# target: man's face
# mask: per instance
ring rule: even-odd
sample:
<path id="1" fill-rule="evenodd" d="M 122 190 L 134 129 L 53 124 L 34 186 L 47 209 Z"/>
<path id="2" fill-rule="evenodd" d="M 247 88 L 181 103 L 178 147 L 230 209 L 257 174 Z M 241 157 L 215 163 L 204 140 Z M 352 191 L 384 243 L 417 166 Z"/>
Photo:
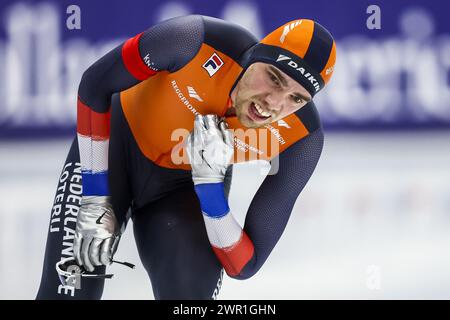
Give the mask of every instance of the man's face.
<path id="1" fill-rule="evenodd" d="M 304 87 L 290 77 L 279 69 L 270 64 L 258 62 L 249 66 L 231 94 L 232 103 L 239 121 L 245 126 L 251 128 L 261 127 L 267 124 L 277 121 L 298 110 L 311 100 L 311 96 Z"/>

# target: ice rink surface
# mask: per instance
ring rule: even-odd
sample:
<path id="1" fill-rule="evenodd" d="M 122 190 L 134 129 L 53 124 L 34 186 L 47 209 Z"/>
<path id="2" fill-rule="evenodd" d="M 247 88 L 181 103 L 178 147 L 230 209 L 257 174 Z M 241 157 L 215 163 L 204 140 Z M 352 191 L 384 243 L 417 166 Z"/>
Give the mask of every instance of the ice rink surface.
<path id="1" fill-rule="evenodd" d="M 266 263 L 253 278 L 243 281 L 235 280 L 225 276 L 219 299 L 408 299 L 423 298 L 450 299 L 450 132 L 418 133 L 407 132 L 379 133 L 339 133 L 327 134 L 323 153 L 315 173 L 297 201 L 285 232 Z M 0 299 L 34 299 L 40 280 L 49 218 L 58 178 L 70 144 L 69 140 L 0 142 Z M 103 299 L 153 299 L 150 282 L 139 260 L 130 224 L 115 255 L 118 259 L 137 263 L 136 271 L 113 265 L 110 270 L 116 277 L 106 282 Z M 230 205 L 233 212 L 242 224 L 252 198 L 267 171 L 267 166 L 260 164 L 235 165 Z"/>

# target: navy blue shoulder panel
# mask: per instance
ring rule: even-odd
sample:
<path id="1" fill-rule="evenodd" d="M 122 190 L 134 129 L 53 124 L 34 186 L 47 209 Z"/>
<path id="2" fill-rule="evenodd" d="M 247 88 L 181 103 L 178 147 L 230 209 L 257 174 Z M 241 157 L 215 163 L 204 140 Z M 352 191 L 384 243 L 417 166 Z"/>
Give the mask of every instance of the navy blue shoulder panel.
<path id="1" fill-rule="evenodd" d="M 198 15 L 189 15 L 191 16 L 178 17 L 164 21 L 150 28 L 143 33 L 139 42 L 139 50 L 142 59 L 148 55 L 152 67 L 157 70 L 166 70 L 170 72 L 176 71 L 184 66 L 196 55 L 200 48 L 204 38 L 204 27 L 202 17 Z M 97 112 L 108 112 L 111 101 L 111 95 L 115 92 L 119 92 L 139 83 L 128 71 L 123 63 L 122 52 L 123 43 L 102 57 L 87 69 L 84 73 L 80 83 L 78 93 L 82 101 Z"/>
<path id="2" fill-rule="evenodd" d="M 95 62 L 83 73 L 78 89 L 78 93 L 80 100 L 96 112 L 103 113 L 108 111 L 110 107 L 112 94 L 126 89 L 140 82 L 134 78 L 127 70 L 123 62 L 121 53 L 123 44 L 120 44 Z"/>
<path id="3" fill-rule="evenodd" d="M 174 18 L 163 21 L 153 26 L 144 32 L 139 42 L 139 50 L 142 58 L 148 57 L 153 68 L 157 70 L 166 70 L 170 72 L 174 72 L 185 66 L 199 51 L 204 39 L 204 28 L 202 16 L 198 15 L 189 15 Z"/>
<path id="4" fill-rule="evenodd" d="M 310 133 L 313 132 L 321 127 L 321 121 L 316 107 L 313 101 L 311 101 L 308 103 L 297 111 L 296 110 L 295 114 L 301 121 L 305 126 Z"/>
<path id="5" fill-rule="evenodd" d="M 206 16 L 202 16 L 205 30 L 205 38 L 203 42 L 222 52 L 234 60 L 242 66 L 242 57 L 244 53 L 258 42 L 257 38 L 246 29 L 236 24 L 216 18 Z"/>

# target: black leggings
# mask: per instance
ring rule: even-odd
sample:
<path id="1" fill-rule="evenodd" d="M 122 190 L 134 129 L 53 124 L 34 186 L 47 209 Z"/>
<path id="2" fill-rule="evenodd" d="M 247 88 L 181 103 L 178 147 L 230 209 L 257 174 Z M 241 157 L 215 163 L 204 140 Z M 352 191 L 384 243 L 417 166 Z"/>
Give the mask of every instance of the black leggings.
<path id="1" fill-rule="evenodd" d="M 143 156 L 132 136 L 117 99 L 113 99 L 109 156 L 109 179 L 113 206 L 119 223 L 126 224 L 128 216 L 131 212 L 136 243 L 141 260 L 150 278 L 155 299 L 212 299 L 216 297 L 222 282 L 223 270 L 209 243 L 198 200 L 194 190 L 190 171 L 165 169 L 157 166 Z M 71 147 L 59 181 L 53 208 L 45 253 L 44 266 L 37 299 L 100 299 L 103 293 L 104 279 L 81 279 L 81 289 L 61 286 L 55 267 L 56 263 L 62 259 L 73 255 L 72 246 L 77 213 L 80 205 L 81 183 L 78 144 L 76 138 Z M 231 180 L 231 169 L 227 174 L 225 184 L 228 197 Z M 106 267 L 96 267 L 95 273 L 105 273 Z"/>

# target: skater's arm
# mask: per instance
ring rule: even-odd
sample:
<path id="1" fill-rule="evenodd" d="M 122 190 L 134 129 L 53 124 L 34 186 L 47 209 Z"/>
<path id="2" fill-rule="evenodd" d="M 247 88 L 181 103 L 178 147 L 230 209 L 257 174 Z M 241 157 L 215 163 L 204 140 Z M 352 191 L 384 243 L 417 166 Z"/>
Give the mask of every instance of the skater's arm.
<path id="1" fill-rule="evenodd" d="M 187 16 L 168 20 L 156 25 L 124 42 L 106 54 L 84 72 L 78 89 L 77 118 L 77 129 L 83 179 L 83 195 L 109 195 L 108 180 L 108 150 L 110 131 L 110 106 L 113 93 L 125 90 L 145 80 L 161 71 L 175 72 L 193 58 L 199 49 L 203 40 L 203 22 L 200 16 Z"/>

